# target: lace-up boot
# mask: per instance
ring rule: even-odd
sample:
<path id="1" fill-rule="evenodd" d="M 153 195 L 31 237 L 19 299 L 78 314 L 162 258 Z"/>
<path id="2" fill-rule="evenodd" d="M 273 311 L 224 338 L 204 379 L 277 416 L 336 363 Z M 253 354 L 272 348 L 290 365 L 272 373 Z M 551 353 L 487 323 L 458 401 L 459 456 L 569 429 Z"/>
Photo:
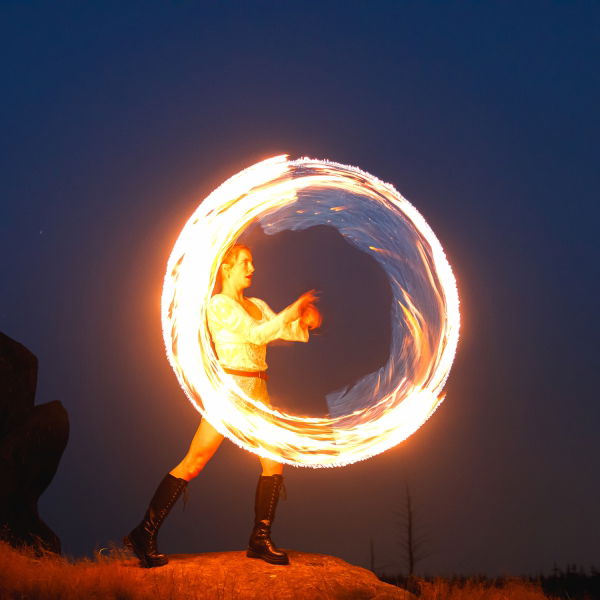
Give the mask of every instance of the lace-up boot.
<path id="1" fill-rule="evenodd" d="M 141 566 L 149 568 L 165 565 L 169 562 L 167 556 L 157 551 L 157 536 L 160 526 L 183 491 L 187 491 L 187 481 L 167 474 L 160 483 L 145 514 L 143 521 L 124 538 L 124 544 L 139 558 Z"/>
<path id="2" fill-rule="evenodd" d="M 274 519 L 280 491 L 283 484 L 283 475 L 273 475 L 271 476 L 260 476 L 256 490 L 255 509 L 255 521 L 253 530 L 251 534 L 247 551 L 247 557 L 254 558 L 260 558 L 269 563 L 283 565 L 290 563 L 287 554 L 276 547 L 270 537 L 272 524 Z"/>

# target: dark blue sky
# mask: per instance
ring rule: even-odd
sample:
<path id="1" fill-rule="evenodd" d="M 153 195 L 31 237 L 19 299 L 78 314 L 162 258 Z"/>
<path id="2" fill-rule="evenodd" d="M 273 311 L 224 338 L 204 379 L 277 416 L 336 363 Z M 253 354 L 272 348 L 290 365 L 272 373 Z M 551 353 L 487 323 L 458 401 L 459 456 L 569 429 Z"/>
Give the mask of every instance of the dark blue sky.
<path id="1" fill-rule="evenodd" d="M 177 233 L 200 200 L 227 177 L 263 158 L 282 153 L 328 159 L 359 166 L 392 184 L 422 212 L 442 243 L 457 276 L 462 310 L 462 335 L 444 403 L 431 420 L 403 444 L 379 457 L 339 470 L 286 469 L 289 500 L 281 502 L 273 538 L 285 548 L 333 554 L 366 567 L 370 538 L 374 540 L 377 566 L 400 567 L 397 516 L 406 481 L 410 484 L 429 555 L 419 569 L 431 573 L 526 573 L 574 562 L 599 565 L 600 445 L 598 435 L 598 218 L 600 107 L 600 5 L 590 2 L 552 3 L 319 2 L 305 4 L 250 2 L 220 6 L 198 3 L 13 3 L 0 7 L 1 82 L 0 330 L 26 344 L 40 359 L 38 402 L 60 399 L 70 413 L 71 437 L 56 477 L 41 501 L 41 512 L 71 554 L 82 555 L 121 537 L 140 517 L 159 479 L 182 457 L 198 424 L 198 415 L 184 397 L 163 353 L 159 304 L 163 272 Z M 271 349 L 272 389 L 307 396 L 386 359 L 386 329 L 376 317 L 385 305 L 385 286 L 376 270 L 325 231 L 256 242 L 257 277 L 252 291 L 279 309 L 307 286 L 324 288 L 323 309 L 332 326 L 310 344 Z M 161 548 L 168 552 L 198 552 L 244 548 L 250 528 L 258 460 L 227 441 L 193 485 L 185 513 L 178 505 L 161 532 Z M 365 307 L 372 312 L 359 335 L 340 334 L 342 322 Z M 293 369 L 302 358 L 311 376 Z M 328 379 L 317 367 L 326 355 Z"/>

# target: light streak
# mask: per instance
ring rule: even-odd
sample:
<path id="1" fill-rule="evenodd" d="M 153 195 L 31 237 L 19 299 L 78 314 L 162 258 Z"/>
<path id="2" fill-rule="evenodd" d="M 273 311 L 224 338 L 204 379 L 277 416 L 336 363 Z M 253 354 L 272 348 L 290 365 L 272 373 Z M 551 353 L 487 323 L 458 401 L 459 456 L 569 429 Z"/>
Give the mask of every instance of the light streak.
<path id="1" fill-rule="evenodd" d="M 161 314 L 167 356 L 186 395 L 196 408 L 216 429 L 239 446 L 264 457 L 299 466 L 324 467 L 342 466 L 379 454 L 405 440 L 425 422 L 444 399 L 443 391 L 458 343 L 460 315 L 456 282 L 438 239 L 419 212 L 390 185 L 357 168 L 326 161 L 304 158 L 292 161 L 281 155 L 262 161 L 232 177 L 204 199 L 183 228 L 169 258 L 163 288 Z M 392 342 L 387 365 L 350 388 L 328 398 L 331 416 L 325 418 L 303 417 L 283 413 L 247 396 L 222 370 L 212 350 L 206 322 L 206 311 L 222 256 L 250 224 L 258 220 L 267 233 L 325 223 L 334 226 L 350 241 L 376 258 L 387 273 L 394 300 L 392 307 Z M 405 234 L 411 241 L 410 252 L 399 251 L 398 240 Z M 426 300 L 417 305 L 416 293 L 409 294 L 408 287 L 415 287 Z"/>

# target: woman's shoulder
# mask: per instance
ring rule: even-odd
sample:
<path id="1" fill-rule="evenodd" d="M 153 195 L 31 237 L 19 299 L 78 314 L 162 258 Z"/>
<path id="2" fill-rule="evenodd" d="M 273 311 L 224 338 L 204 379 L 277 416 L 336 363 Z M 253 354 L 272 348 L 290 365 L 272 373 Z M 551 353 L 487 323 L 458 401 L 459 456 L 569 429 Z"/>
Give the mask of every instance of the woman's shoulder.
<path id="1" fill-rule="evenodd" d="M 238 303 L 227 295 L 218 293 L 212 296 L 208 304 L 208 310 L 230 310 L 235 307 Z"/>
<path id="2" fill-rule="evenodd" d="M 209 301 L 207 308 L 207 316 L 208 322 L 214 326 L 223 326 L 228 323 L 230 327 L 232 322 L 240 318 L 243 310 L 241 306 L 233 299 L 223 294 L 215 294 Z"/>

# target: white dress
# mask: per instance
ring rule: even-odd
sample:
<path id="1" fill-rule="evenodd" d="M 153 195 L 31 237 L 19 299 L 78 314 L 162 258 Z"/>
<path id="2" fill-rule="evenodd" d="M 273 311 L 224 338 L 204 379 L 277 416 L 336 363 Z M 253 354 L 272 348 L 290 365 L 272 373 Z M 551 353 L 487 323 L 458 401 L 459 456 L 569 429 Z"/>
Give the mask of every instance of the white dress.
<path id="1" fill-rule="evenodd" d="M 294 341 L 307 342 L 309 338 L 308 329 L 301 324 L 299 319 L 287 324 L 283 323 L 283 313 L 275 314 L 263 299 L 247 298 L 261 311 L 261 320 L 254 319 L 238 302 L 223 294 L 216 294 L 211 299 L 207 310 L 208 324 L 220 364 L 226 368 L 247 371 L 263 371 L 267 369 L 266 356 L 266 346 L 269 342 L 279 339 Z M 270 405 L 270 400 L 265 379 L 249 376 L 231 375 L 239 386 L 251 397 Z"/>
<path id="2" fill-rule="evenodd" d="M 256 298 L 247 298 L 261 311 L 261 320 L 256 320 L 235 300 L 223 294 L 216 294 L 211 298 L 207 311 L 209 328 L 220 364 L 226 368 L 250 371 L 263 371 L 267 369 L 266 356 L 266 344 L 277 339 L 292 341 L 308 342 L 309 337 L 308 328 L 303 326 L 299 319 L 287 324 L 283 321 L 283 312 L 276 315 L 263 300 Z"/>

